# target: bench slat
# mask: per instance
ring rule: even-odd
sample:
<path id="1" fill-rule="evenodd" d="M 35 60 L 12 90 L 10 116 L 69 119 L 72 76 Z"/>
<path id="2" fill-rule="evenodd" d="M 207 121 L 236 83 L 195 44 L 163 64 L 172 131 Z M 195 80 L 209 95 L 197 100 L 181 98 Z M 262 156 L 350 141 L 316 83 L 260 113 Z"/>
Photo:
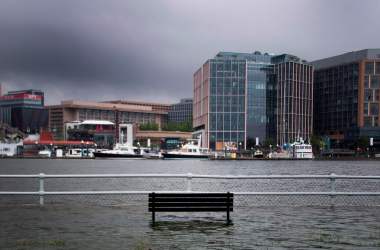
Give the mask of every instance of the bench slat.
<path id="1" fill-rule="evenodd" d="M 225 197 L 228 195 L 225 193 L 154 193 L 155 198 L 164 197 Z M 149 198 L 151 198 L 153 194 L 151 193 L 149 193 Z M 230 193 L 230 197 L 233 197 L 233 193 Z"/>
<path id="2" fill-rule="evenodd" d="M 233 202 L 233 200 L 231 197 L 230 199 L 224 198 L 208 198 L 204 197 L 198 198 L 192 198 L 194 197 L 189 198 L 183 197 L 177 198 L 171 197 L 173 198 L 159 198 L 155 197 L 154 200 L 155 203 L 166 202 L 229 202 Z M 153 198 L 149 198 L 149 202 L 153 202 Z"/>
<path id="3" fill-rule="evenodd" d="M 196 202 L 188 203 L 178 202 L 162 203 L 156 202 L 153 204 L 154 203 L 149 203 L 149 207 L 192 207 L 224 207 L 231 206 L 234 204 L 231 202 Z"/>
<path id="4" fill-rule="evenodd" d="M 149 212 L 226 212 L 227 210 L 226 208 L 212 207 L 181 207 L 177 208 L 165 207 L 158 207 L 153 210 L 150 208 L 149 207 Z M 230 207 L 229 211 L 233 212 L 233 209 L 234 208 Z"/>

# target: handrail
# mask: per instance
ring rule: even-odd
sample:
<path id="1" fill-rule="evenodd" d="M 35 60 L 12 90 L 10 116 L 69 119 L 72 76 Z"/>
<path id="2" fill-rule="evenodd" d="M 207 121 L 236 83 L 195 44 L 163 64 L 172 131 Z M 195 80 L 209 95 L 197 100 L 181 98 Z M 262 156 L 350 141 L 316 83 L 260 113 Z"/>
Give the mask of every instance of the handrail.
<path id="1" fill-rule="evenodd" d="M 189 174 L 86 174 L 43 174 L 43 178 L 189 178 L 190 175 L 192 179 L 193 178 L 226 179 L 332 179 L 330 178 L 339 179 L 380 179 L 380 176 L 371 176 L 349 175 L 337 175 L 333 174 L 327 175 L 200 175 L 188 173 Z M 5 175 L 0 175 L 0 178 L 39 178 L 42 176 L 40 174 L 20 175 L 12 175 L 9 174 Z"/>
<path id="2" fill-rule="evenodd" d="M 122 191 L 114 190 L 112 191 L 46 191 L 42 192 L 36 191 L 33 192 L 23 191 L 10 192 L 6 191 L 0 191 L 0 195 L 42 195 L 40 194 L 47 195 L 100 195 L 105 194 L 103 195 L 120 194 L 148 194 L 153 192 L 158 193 L 183 193 L 188 191 L 179 190 L 175 191 L 161 190 L 163 191 L 152 190 L 146 191 L 148 190 L 142 191 Z M 303 195 L 317 195 L 340 196 L 380 196 L 380 192 L 332 192 L 328 191 L 322 192 L 270 192 L 265 191 L 261 192 L 232 192 L 236 195 L 264 195 L 283 196 L 294 195 L 298 196 Z M 191 191 L 191 193 L 205 193 L 205 191 Z M 208 191 L 207 193 L 221 193 L 217 192 Z"/>
<path id="3" fill-rule="evenodd" d="M 337 175 L 333 173 L 326 175 L 204 175 L 188 173 L 186 174 L 87 174 L 49 174 L 39 173 L 41 174 L 19 175 L 14 175 L 10 174 L 4 175 L 0 175 L 0 178 L 37 178 L 39 182 L 39 191 L 0 191 L 0 195 L 34 195 L 39 196 L 39 201 L 40 205 L 44 205 L 44 196 L 51 195 L 100 195 L 123 194 L 147 194 L 153 192 L 164 192 L 168 193 L 189 192 L 205 192 L 203 191 L 192 191 L 192 180 L 197 178 L 201 179 L 266 179 L 270 180 L 277 179 L 290 179 L 294 180 L 307 179 L 324 179 L 329 180 L 329 191 L 319 192 L 321 191 L 313 192 L 284 192 L 270 192 L 266 191 L 260 192 L 233 192 L 237 195 L 255 195 L 259 196 L 264 195 L 272 196 L 273 195 L 282 196 L 305 195 L 327 195 L 331 197 L 333 203 L 334 197 L 339 196 L 380 196 L 380 192 L 337 192 L 335 188 L 335 183 L 337 179 L 351 179 L 380 180 L 380 176 L 341 175 Z M 45 179 L 50 178 L 181 178 L 186 179 L 186 190 L 174 191 L 170 191 L 144 190 L 140 191 L 130 190 L 118 191 L 114 190 L 108 191 L 45 191 Z"/>

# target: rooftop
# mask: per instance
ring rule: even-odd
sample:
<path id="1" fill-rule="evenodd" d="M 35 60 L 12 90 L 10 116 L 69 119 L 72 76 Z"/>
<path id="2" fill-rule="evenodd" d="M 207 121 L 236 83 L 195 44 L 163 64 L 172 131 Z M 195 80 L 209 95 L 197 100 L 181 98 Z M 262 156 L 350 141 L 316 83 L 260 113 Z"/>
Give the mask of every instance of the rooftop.
<path id="1" fill-rule="evenodd" d="M 307 63 L 307 61 L 303 60 L 296 56 L 289 54 L 285 54 L 276 55 L 272 53 L 262 53 L 258 51 L 251 53 L 229 52 L 220 52 L 213 58 L 215 59 L 230 60 L 244 60 L 265 63 L 270 63 L 274 64 L 292 61 L 293 62 L 303 63 Z"/>
<path id="2" fill-rule="evenodd" d="M 251 61 L 266 62 L 270 63 L 271 57 L 275 54 L 263 53 L 262 53 L 258 51 L 251 53 L 230 52 L 219 52 L 214 58 L 214 59 L 233 60 L 246 60 Z"/>
<path id="3" fill-rule="evenodd" d="M 110 110 L 114 110 L 134 112 L 152 113 L 159 114 L 167 114 L 167 111 L 155 109 L 153 106 L 137 104 L 114 103 L 96 102 L 85 101 L 73 100 L 65 100 L 67 101 L 62 101 L 60 105 L 52 105 L 47 107 L 50 108 L 62 108 L 60 107 L 69 108 L 84 108 L 89 109 Z"/>
<path id="4" fill-rule="evenodd" d="M 378 59 L 380 60 L 380 50 L 379 48 L 377 48 L 372 49 L 365 49 L 357 51 L 354 51 L 335 56 L 322 59 L 311 62 L 317 71 L 319 69 L 327 68 L 343 64 L 349 64 L 347 63 L 357 62 L 362 60 L 367 59 L 373 60 Z"/>

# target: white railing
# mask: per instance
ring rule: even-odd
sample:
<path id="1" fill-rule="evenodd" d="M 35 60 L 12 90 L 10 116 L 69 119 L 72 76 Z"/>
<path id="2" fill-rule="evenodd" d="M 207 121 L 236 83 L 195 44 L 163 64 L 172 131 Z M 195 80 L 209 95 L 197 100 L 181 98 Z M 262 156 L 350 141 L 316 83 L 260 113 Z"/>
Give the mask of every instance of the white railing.
<path id="1" fill-rule="evenodd" d="M 41 174 L 27 175 L 0 175 L 0 179 L 17 178 L 33 178 L 38 179 L 39 185 L 39 191 L 0 191 L 0 195 L 28 195 L 39 196 L 39 204 L 44 206 L 44 196 L 51 195 L 103 195 L 126 194 L 147 194 L 153 192 L 163 192 L 168 193 L 189 192 L 200 193 L 209 191 L 192 191 L 192 179 L 249 179 L 256 180 L 260 179 L 264 180 L 285 179 L 293 180 L 308 179 L 312 180 L 317 179 L 322 179 L 329 180 L 329 191 L 322 192 L 318 191 L 314 192 L 239 192 L 232 192 L 236 195 L 246 195 L 261 196 L 265 195 L 269 196 L 273 195 L 278 196 L 316 195 L 325 195 L 330 196 L 333 198 L 337 196 L 380 196 L 380 190 L 377 192 L 337 192 L 335 189 L 335 183 L 337 179 L 354 180 L 376 180 L 380 181 L 380 176 L 339 175 L 332 174 L 328 175 L 199 175 L 190 173 L 186 174 L 90 174 L 86 175 L 80 174 L 49 174 L 39 173 Z M 126 191 L 49 191 L 45 191 L 45 179 L 53 179 L 56 178 L 136 178 L 143 178 L 182 179 L 186 179 L 186 190 L 166 191 L 155 190 L 133 191 L 134 190 Z"/>

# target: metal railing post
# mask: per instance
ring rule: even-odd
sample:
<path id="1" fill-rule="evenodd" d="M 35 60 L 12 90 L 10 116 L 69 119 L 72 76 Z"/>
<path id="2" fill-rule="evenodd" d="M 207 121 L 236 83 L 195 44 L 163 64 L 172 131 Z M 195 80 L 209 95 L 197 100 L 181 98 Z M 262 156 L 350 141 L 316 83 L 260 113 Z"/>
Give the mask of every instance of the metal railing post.
<path id="1" fill-rule="evenodd" d="M 39 176 L 39 203 L 42 207 L 44 204 L 44 173 L 40 173 Z"/>
<path id="2" fill-rule="evenodd" d="M 191 185 L 192 177 L 192 173 L 188 173 L 187 178 L 187 191 L 190 192 L 191 192 L 192 186 Z"/>
<path id="3" fill-rule="evenodd" d="M 330 176 L 330 189 L 331 195 L 330 193 L 331 201 L 331 205 L 334 205 L 334 201 L 336 189 L 335 183 L 336 179 L 336 177 L 335 173 L 331 173 Z"/>

